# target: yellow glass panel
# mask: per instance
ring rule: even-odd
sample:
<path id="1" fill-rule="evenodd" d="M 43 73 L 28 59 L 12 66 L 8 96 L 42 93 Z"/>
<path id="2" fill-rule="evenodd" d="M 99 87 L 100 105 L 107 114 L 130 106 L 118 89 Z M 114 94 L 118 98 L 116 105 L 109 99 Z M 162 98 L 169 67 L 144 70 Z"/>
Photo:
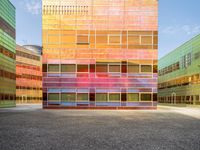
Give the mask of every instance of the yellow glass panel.
<path id="1" fill-rule="evenodd" d="M 114 35 L 110 35 L 109 38 L 109 43 L 112 44 L 120 44 L 121 37 L 116 35 L 117 36 Z"/>
<path id="2" fill-rule="evenodd" d="M 77 43 L 89 43 L 88 39 L 88 35 L 78 35 L 77 38 Z"/>
<path id="3" fill-rule="evenodd" d="M 152 45 L 152 36 L 142 36 L 141 39 L 141 44 L 144 45 Z"/>
<path id="4" fill-rule="evenodd" d="M 108 41 L 107 35 L 103 36 L 97 36 L 96 39 L 96 43 L 107 43 Z"/>
<path id="5" fill-rule="evenodd" d="M 61 42 L 64 43 L 75 43 L 75 39 L 76 41 L 75 36 L 61 36 Z"/>
<path id="6" fill-rule="evenodd" d="M 53 36 L 48 36 L 48 41 L 49 45 L 51 43 L 59 43 L 59 36 L 57 35 Z"/>
<path id="7" fill-rule="evenodd" d="M 153 40 L 153 44 L 156 45 L 158 44 L 158 36 L 154 36 Z"/>
<path id="8" fill-rule="evenodd" d="M 128 38 L 128 44 L 131 45 L 139 45 L 140 43 L 140 37 L 139 36 L 135 36 L 129 35 Z"/>

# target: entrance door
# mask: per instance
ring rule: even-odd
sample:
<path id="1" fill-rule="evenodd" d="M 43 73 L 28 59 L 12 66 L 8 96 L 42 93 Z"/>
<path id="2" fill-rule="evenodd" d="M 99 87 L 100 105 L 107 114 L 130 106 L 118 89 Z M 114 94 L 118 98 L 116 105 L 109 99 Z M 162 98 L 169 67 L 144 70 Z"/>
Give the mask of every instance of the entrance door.
<path id="1" fill-rule="evenodd" d="M 172 100 L 172 104 L 176 104 L 176 93 L 173 92 L 171 95 Z"/>
<path id="2" fill-rule="evenodd" d="M 22 97 L 22 103 L 27 103 L 27 97 L 28 96 L 24 95 Z"/>

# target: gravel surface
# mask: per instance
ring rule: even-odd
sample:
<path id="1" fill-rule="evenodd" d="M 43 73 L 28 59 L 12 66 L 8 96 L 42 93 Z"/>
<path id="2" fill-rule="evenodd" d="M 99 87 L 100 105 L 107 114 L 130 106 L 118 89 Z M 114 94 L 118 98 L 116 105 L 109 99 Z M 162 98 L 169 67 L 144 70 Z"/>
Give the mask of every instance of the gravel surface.
<path id="1" fill-rule="evenodd" d="M 38 105 L 30 106 L 25 105 L 10 109 L 0 109 L 0 150 L 78 150 L 180 150 L 200 150 L 200 119 L 190 116 L 183 114 L 179 108 L 179 112 L 173 108 L 164 107 L 157 110 L 149 111 L 145 110 L 129 111 L 124 111 L 90 110 L 42 110 Z"/>

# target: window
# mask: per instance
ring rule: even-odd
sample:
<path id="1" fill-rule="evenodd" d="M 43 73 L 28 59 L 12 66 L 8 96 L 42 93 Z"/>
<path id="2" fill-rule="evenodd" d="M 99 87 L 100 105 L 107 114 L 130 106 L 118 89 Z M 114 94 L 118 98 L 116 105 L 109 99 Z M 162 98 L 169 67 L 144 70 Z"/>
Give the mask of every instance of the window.
<path id="1" fill-rule="evenodd" d="M 141 72 L 152 72 L 152 66 L 150 65 L 141 65 Z"/>
<path id="2" fill-rule="evenodd" d="M 108 72 L 108 68 L 106 64 L 100 64 L 96 65 L 96 72 Z"/>
<path id="3" fill-rule="evenodd" d="M 121 44 L 121 36 L 119 35 L 109 35 L 109 44 Z"/>
<path id="4" fill-rule="evenodd" d="M 83 45 L 82 44 L 84 45 L 87 44 L 85 45 L 89 44 L 89 36 L 87 35 L 78 35 L 77 38 L 77 44 Z"/>
<path id="5" fill-rule="evenodd" d="M 59 72 L 59 64 L 49 64 L 48 67 L 48 72 Z"/>
<path id="6" fill-rule="evenodd" d="M 80 101 L 88 101 L 88 93 L 78 93 L 77 96 L 77 100 Z"/>
<path id="7" fill-rule="evenodd" d="M 194 59 L 199 59 L 200 57 L 200 52 L 198 52 L 194 54 Z"/>
<path id="8" fill-rule="evenodd" d="M 153 73 L 157 73 L 158 71 L 158 67 L 159 66 L 155 65 L 153 67 Z"/>
<path id="9" fill-rule="evenodd" d="M 51 101 L 59 101 L 59 94 L 57 93 L 49 93 L 48 96 L 48 100 Z"/>
<path id="10" fill-rule="evenodd" d="M 192 63 L 192 57 L 191 53 L 187 53 L 189 54 L 183 56 L 181 60 L 182 62 L 182 68 L 186 68 L 190 66 Z"/>
<path id="11" fill-rule="evenodd" d="M 77 72 L 88 72 L 88 65 L 77 65 Z"/>
<path id="12" fill-rule="evenodd" d="M 90 72 L 93 73 L 95 72 L 95 64 L 90 64 Z"/>
<path id="13" fill-rule="evenodd" d="M 120 101 L 120 94 L 118 93 L 110 93 L 109 96 L 109 101 Z"/>
<path id="14" fill-rule="evenodd" d="M 128 73 L 139 73 L 139 65 L 128 65 Z"/>
<path id="15" fill-rule="evenodd" d="M 43 64 L 42 70 L 44 71 L 42 72 L 47 72 L 47 64 Z"/>
<path id="16" fill-rule="evenodd" d="M 72 102 L 76 100 L 76 94 L 74 93 L 62 93 L 61 96 L 61 100 L 64 101 L 70 102 L 71 101 Z"/>
<path id="17" fill-rule="evenodd" d="M 127 101 L 127 94 L 125 93 L 121 93 L 121 101 Z"/>
<path id="18" fill-rule="evenodd" d="M 198 100 L 199 102 L 200 98 L 199 95 L 196 95 L 195 97 L 197 102 Z"/>
<path id="19" fill-rule="evenodd" d="M 121 73 L 127 73 L 127 65 L 126 64 L 122 64 L 121 69 Z"/>
<path id="20" fill-rule="evenodd" d="M 109 72 L 120 72 L 120 65 L 109 65 Z"/>
<path id="21" fill-rule="evenodd" d="M 141 94 L 141 101 L 151 101 L 151 94 Z"/>
<path id="22" fill-rule="evenodd" d="M 74 64 L 62 64 L 61 67 L 61 72 L 76 72 L 76 65 Z"/>
<path id="23" fill-rule="evenodd" d="M 96 101 L 99 102 L 103 102 L 108 101 L 108 98 L 106 93 L 97 93 L 96 96 Z"/>
<path id="24" fill-rule="evenodd" d="M 139 94 L 137 93 L 128 93 L 128 101 L 139 101 Z"/>
<path id="25" fill-rule="evenodd" d="M 157 101 L 158 97 L 157 99 L 157 93 L 153 93 L 153 101 Z"/>
<path id="26" fill-rule="evenodd" d="M 93 102 L 95 101 L 95 93 L 91 93 L 89 94 L 90 96 L 90 101 Z"/>

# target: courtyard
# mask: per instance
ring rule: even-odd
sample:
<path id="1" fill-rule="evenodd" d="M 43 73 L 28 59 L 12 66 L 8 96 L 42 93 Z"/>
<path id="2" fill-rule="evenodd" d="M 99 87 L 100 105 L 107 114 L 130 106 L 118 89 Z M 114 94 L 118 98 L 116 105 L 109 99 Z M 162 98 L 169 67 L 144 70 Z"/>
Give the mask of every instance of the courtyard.
<path id="1" fill-rule="evenodd" d="M 93 150 L 97 149 L 102 150 L 109 150 L 113 149 L 118 150 L 129 150 L 133 149 L 140 150 L 164 150 L 200 150 L 200 109 L 196 107 L 181 107 L 159 106 L 157 110 L 87 110 L 43 110 L 40 105 L 21 105 L 15 108 L 0 109 L 0 149 L 3 150 L 41 150 L 52 150 L 56 149 L 63 150 L 67 149 L 70 150 Z"/>

